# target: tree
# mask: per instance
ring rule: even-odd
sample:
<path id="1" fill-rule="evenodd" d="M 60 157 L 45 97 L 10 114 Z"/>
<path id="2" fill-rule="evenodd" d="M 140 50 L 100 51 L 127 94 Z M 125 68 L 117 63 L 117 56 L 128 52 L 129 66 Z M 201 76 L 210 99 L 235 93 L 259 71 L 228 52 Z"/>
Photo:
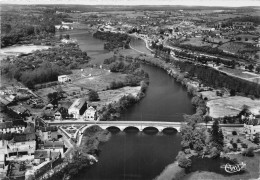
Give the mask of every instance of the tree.
<path id="1" fill-rule="evenodd" d="M 53 104 L 57 104 L 58 102 L 58 98 L 59 100 L 60 96 L 58 92 L 52 92 L 54 93 L 49 93 L 47 96 L 49 100 L 49 102 Z"/>
<path id="2" fill-rule="evenodd" d="M 242 152 L 243 157 L 244 156 L 253 157 L 254 155 L 254 148 L 253 147 L 249 147 L 249 148 Z"/>
<path id="3" fill-rule="evenodd" d="M 258 133 L 257 133 L 254 138 L 253 141 L 255 144 L 259 144 L 260 142 L 260 138 Z"/>
<path id="4" fill-rule="evenodd" d="M 251 63 L 248 67 L 247 65 L 247 69 L 252 72 L 254 68 L 254 67 Z"/>
<path id="5" fill-rule="evenodd" d="M 184 156 L 180 158 L 179 157 L 178 164 L 179 166 L 183 168 L 187 168 L 191 166 L 191 160 L 187 158 Z"/>
<path id="6" fill-rule="evenodd" d="M 236 151 L 237 147 L 237 143 L 232 143 L 233 149 L 235 149 Z"/>
<path id="7" fill-rule="evenodd" d="M 212 117 L 211 117 L 207 115 L 207 116 L 204 117 L 204 121 L 206 124 L 207 127 L 207 123 L 211 121 L 212 121 Z"/>
<path id="8" fill-rule="evenodd" d="M 92 101 L 99 101 L 100 100 L 99 97 L 98 93 L 96 91 L 92 90 L 90 90 L 88 94 L 89 96 L 89 100 Z"/>
<path id="9" fill-rule="evenodd" d="M 210 156 L 213 158 L 215 158 L 219 156 L 220 152 L 216 147 L 212 147 L 214 148 L 211 148 L 210 152 Z"/>
<path id="10" fill-rule="evenodd" d="M 70 39 L 70 35 L 69 34 L 65 34 L 67 35 L 64 35 L 65 40 L 66 39 Z"/>
<path id="11" fill-rule="evenodd" d="M 260 73 L 260 66 L 259 64 L 256 68 L 256 72 L 259 73 Z"/>
<path id="12" fill-rule="evenodd" d="M 236 37 L 236 40 L 241 41 L 242 38 L 240 37 Z"/>
<path id="13" fill-rule="evenodd" d="M 183 168 L 187 168 L 191 166 L 191 160 L 187 158 L 186 157 L 184 152 L 182 151 L 180 151 L 177 156 L 176 159 L 178 163 L 179 166 Z"/>
<path id="14" fill-rule="evenodd" d="M 231 89 L 230 92 L 230 96 L 235 96 L 236 95 L 236 91 L 233 89 Z"/>
<path id="15" fill-rule="evenodd" d="M 219 123 L 218 120 L 215 120 L 212 126 L 211 137 L 211 139 L 212 145 L 216 147 L 221 150 L 223 148 L 224 142 L 224 137 L 222 131 L 219 127 Z"/>

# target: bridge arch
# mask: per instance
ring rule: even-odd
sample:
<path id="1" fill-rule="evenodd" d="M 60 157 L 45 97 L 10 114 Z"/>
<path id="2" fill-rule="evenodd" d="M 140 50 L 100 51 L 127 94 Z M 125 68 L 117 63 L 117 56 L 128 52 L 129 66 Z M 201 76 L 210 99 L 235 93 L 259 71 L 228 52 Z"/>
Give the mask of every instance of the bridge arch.
<path id="1" fill-rule="evenodd" d="M 153 126 L 147 126 L 142 128 L 143 133 L 150 135 L 153 135 L 158 133 L 159 131 L 157 127 Z"/>
<path id="2" fill-rule="evenodd" d="M 161 131 L 165 134 L 171 134 L 179 132 L 178 128 L 174 127 L 166 127 Z"/>
<path id="3" fill-rule="evenodd" d="M 122 130 L 125 131 L 141 131 L 141 127 L 140 129 L 138 126 L 130 125 L 132 126 L 127 126 Z"/>
<path id="4" fill-rule="evenodd" d="M 106 127 L 107 130 L 111 132 L 117 132 L 125 130 L 124 129 L 117 126 L 110 126 Z"/>

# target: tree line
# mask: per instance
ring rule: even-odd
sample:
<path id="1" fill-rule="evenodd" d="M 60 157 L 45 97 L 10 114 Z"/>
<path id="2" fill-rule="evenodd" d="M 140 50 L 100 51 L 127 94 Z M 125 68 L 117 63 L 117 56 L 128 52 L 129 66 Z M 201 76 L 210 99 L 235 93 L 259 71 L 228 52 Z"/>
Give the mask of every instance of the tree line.
<path id="1" fill-rule="evenodd" d="M 4 12 L 2 13 L 1 30 L 1 47 L 4 47 L 19 43 L 20 42 L 29 42 L 33 39 L 39 39 L 49 37 L 53 37 L 55 32 L 55 25 L 60 24 L 63 19 L 67 18 L 67 15 L 57 14 L 56 14 L 54 10 L 47 9 L 43 11 L 41 11 L 41 15 L 37 16 L 32 13 L 30 13 L 30 10 L 23 12 L 25 14 L 17 14 L 10 12 Z"/>
<path id="2" fill-rule="evenodd" d="M 235 91 L 245 95 L 250 95 L 254 96 L 259 99 L 260 95 L 260 85 L 240 78 L 234 77 L 229 76 L 224 73 L 220 72 L 213 68 L 200 65 L 196 65 L 191 62 L 175 61 L 174 64 L 179 67 L 181 71 L 188 72 L 190 77 L 196 77 L 204 83 L 209 86 L 215 87 L 218 88 L 222 88 L 224 87 Z"/>
<path id="3" fill-rule="evenodd" d="M 95 38 L 107 41 L 104 45 L 104 49 L 111 51 L 117 48 L 124 48 L 129 49 L 129 44 L 131 39 L 127 34 L 115 33 L 102 31 L 98 31 L 93 34 L 93 37 L 95 37 Z"/>
<path id="4" fill-rule="evenodd" d="M 47 50 L 37 51 L 30 55 L 16 58 L 13 62 L 9 59 L 4 60 L 1 69 L 1 74 L 6 76 L 10 78 L 14 78 L 19 81 L 20 81 L 30 88 L 33 88 L 35 84 L 45 83 L 52 81 L 57 81 L 59 75 L 68 74 L 72 74 L 71 69 L 81 68 L 89 63 L 89 58 L 86 52 L 82 52 L 77 45 L 73 44 L 68 44 L 57 47 L 51 48 Z"/>

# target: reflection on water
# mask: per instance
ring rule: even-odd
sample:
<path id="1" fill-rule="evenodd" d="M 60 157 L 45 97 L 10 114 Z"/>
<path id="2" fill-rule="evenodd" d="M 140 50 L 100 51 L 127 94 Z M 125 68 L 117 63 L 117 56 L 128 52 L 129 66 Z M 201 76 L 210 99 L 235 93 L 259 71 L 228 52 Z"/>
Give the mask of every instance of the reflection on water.
<path id="1" fill-rule="evenodd" d="M 109 142 L 105 143 L 100 146 L 101 151 L 98 163 L 93 166 L 82 171 L 73 179 L 76 180 L 81 180 L 85 179 L 94 180 L 121 180 L 123 179 L 128 180 L 135 179 L 146 180 L 150 180 L 154 178 L 169 164 L 173 162 L 177 154 L 180 149 L 180 138 L 179 134 L 165 135 L 160 132 L 155 135 L 149 135 L 143 132 L 131 133 L 119 131 L 116 135 L 114 132 Z"/>
<path id="2" fill-rule="evenodd" d="M 147 90 L 146 95 L 140 102 L 131 107 L 125 112 L 124 112 L 119 120 L 138 121 L 138 120 L 147 121 L 169 121 L 178 122 L 183 121 L 183 113 L 189 114 L 193 114 L 195 111 L 191 103 L 191 97 L 187 94 L 186 89 L 181 86 L 180 84 L 176 83 L 174 79 L 168 75 L 165 71 L 153 66 L 143 64 L 142 67 L 149 75 L 149 82 L 150 80 L 149 86 Z"/>

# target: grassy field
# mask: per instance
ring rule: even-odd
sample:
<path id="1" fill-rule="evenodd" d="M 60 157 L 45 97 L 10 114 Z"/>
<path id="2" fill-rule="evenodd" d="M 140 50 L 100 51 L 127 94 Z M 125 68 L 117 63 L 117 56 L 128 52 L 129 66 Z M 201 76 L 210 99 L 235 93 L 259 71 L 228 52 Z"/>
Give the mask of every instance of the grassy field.
<path id="1" fill-rule="evenodd" d="M 189 38 L 188 41 L 185 41 L 181 43 L 184 44 L 189 44 L 193 46 L 200 46 L 198 47 L 205 46 L 210 46 L 210 48 L 212 44 L 210 43 L 204 42 L 203 43 L 202 38 L 198 38 L 194 37 L 195 38 Z"/>
<path id="2" fill-rule="evenodd" d="M 209 100 L 213 100 L 223 98 L 229 97 L 229 93 L 227 93 L 225 92 L 222 97 L 216 95 L 216 91 L 218 90 L 215 90 L 211 91 L 204 91 L 199 93 L 203 96 L 204 99 L 205 97 Z"/>
<path id="3" fill-rule="evenodd" d="M 61 88 L 66 93 L 67 97 L 67 99 L 71 99 L 79 98 L 87 96 L 89 89 L 92 89 L 96 91 L 101 91 L 106 90 L 112 81 L 124 81 L 126 76 L 125 74 L 117 73 L 112 73 L 107 70 L 103 69 L 93 68 L 87 68 L 82 71 L 80 70 L 74 70 L 72 75 L 70 75 L 72 81 L 64 84 L 47 88 L 39 89 L 36 93 L 40 96 L 46 100 L 49 93 L 57 91 L 57 89 Z"/>
<path id="4" fill-rule="evenodd" d="M 104 60 L 109 58 L 113 56 L 113 52 L 109 52 L 104 54 L 100 54 L 92 55 L 91 58 L 91 62 L 90 60 L 89 64 L 94 64 L 99 65 L 103 64 Z"/>
<path id="5" fill-rule="evenodd" d="M 130 94 L 134 96 L 138 96 L 137 95 L 140 91 L 141 87 L 139 86 L 137 87 L 124 87 L 119 89 L 113 90 L 102 91 L 98 92 L 100 99 L 100 101 L 94 102 L 92 103 L 100 107 L 119 100 L 122 97 L 126 95 Z"/>
<path id="6" fill-rule="evenodd" d="M 223 44 L 220 46 L 218 48 L 224 51 L 227 51 L 231 53 L 238 53 L 238 51 L 244 50 L 246 46 L 246 44 L 237 42 L 229 42 L 224 44 Z"/>
<path id="7" fill-rule="evenodd" d="M 260 76 L 256 74 L 247 72 L 247 71 L 237 69 L 233 69 L 224 67 L 222 67 L 218 69 L 221 70 L 230 74 L 232 74 L 236 76 L 240 76 L 239 77 L 248 79 L 248 78 L 252 79 L 250 78 L 259 78 Z"/>
<path id="8" fill-rule="evenodd" d="M 47 96 L 48 94 L 56 91 L 61 88 L 65 92 L 66 96 L 66 100 L 73 102 L 76 98 L 87 98 L 88 96 L 89 89 L 92 89 L 98 92 L 100 100 L 92 103 L 99 107 L 106 104 L 119 100 L 123 96 L 127 94 L 131 94 L 135 96 L 140 92 L 140 86 L 136 87 L 126 87 L 114 90 L 107 90 L 107 89 L 112 81 L 125 81 L 126 74 L 116 73 L 112 73 L 107 70 L 95 68 L 87 68 L 83 71 L 79 70 L 73 70 L 73 74 L 71 75 L 72 81 L 67 83 L 47 88 L 37 90 L 37 94 L 44 99 L 47 100 Z"/>
<path id="9" fill-rule="evenodd" d="M 247 157 L 240 155 L 242 154 L 238 154 L 228 155 L 232 158 L 235 158 L 239 161 L 237 162 L 242 162 L 246 163 L 246 170 L 243 174 L 239 174 L 230 176 L 226 176 L 212 172 L 204 172 L 206 171 L 200 172 L 196 171 L 198 172 L 191 173 L 187 175 L 182 179 L 185 180 L 227 180 L 225 179 L 234 180 L 247 180 L 251 179 L 252 180 L 256 180 L 260 178 L 260 153 L 258 152 L 259 153 L 255 153 L 255 157 Z"/>
<path id="10" fill-rule="evenodd" d="M 253 100 L 249 98 L 240 96 L 235 96 L 231 97 L 221 98 L 218 99 L 210 100 L 207 102 L 207 106 L 210 108 L 209 113 L 210 116 L 214 118 L 222 117 L 227 116 L 234 116 L 238 114 L 242 109 L 242 106 L 245 105 L 249 106 L 251 108 L 258 108 L 260 111 L 260 105 L 259 107 L 260 101 L 260 100 Z"/>

